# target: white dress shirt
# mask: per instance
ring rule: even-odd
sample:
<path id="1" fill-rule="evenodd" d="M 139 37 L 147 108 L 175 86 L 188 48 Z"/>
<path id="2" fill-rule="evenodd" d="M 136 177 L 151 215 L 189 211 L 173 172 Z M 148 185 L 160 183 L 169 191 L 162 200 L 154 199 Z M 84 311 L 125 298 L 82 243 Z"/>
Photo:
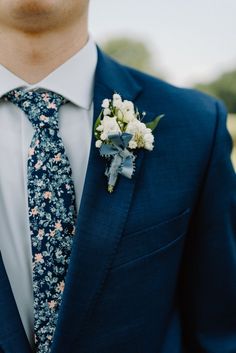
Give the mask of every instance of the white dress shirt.
<path id="1" fill-rule="evenodd" d="M 34 133 L 34 129 L 24 112 L 12 103 L 0 100 L 0 249 L 11 286 L 24 328 L 31 344 L 33 344 L 33 301 L 32 278 L 32 258 L 30 234 L 29 230 L 27 184 L 27 156 L 30 143 Z M 93 124 L 93 97 L 94 79 L 97 60 L 97 51 L 95 43 L 90 38 L 86 45 L 76 54 L 38 83 L 31 85 L 21 79 L 0 64 L 0 97 L 9 91 L 18 87 L 23 86 L 30 90 L 38 87 L 57 92 L 67 98 L 70 102 L 60 108 L 59 115 L 59 129 L 72 170 L 72 175 L 75 186 L 77 209 L 79 210 L 89 155 Z"/>

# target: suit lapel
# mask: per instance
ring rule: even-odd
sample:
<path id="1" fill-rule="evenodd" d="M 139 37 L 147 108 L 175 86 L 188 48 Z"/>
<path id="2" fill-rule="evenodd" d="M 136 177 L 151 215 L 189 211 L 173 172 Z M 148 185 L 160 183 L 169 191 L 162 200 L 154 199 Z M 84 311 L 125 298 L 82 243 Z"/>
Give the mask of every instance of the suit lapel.
<path id="1" fill-rule="evenodd" d="M 1 252 L 0 254 L 0 347 L 6 352 L 15 352 L 16 350 L 20 353 L 30 353 L 31 349 L 23 327 L 17 308 L 10 285 L 5 269 L 2 259 Z"/>
<path id="2" fill-rule="evenodd" d="M 88 319 L 93 309 L 99 294 L 102 290 L 105 281 L 119 242 L 133 195 L 136 180 L 141 163 L 142 152 L 137 158 L 135 175 L 131 180 L 120 176 L 114 192 L 110 195 L 107 191 L 107 181 L 104 175 L 105 163 L 95 146 L 95 141 L 93 136 L 85 184 L 78 218 L 77 231 L 74 241 L 65 289 L 52 349 L 52 353 L 63 353 L 66 346 L 69 352 L 82 332 L 82 328 Z M 94 104 L 94 121 L 100 113 L 102 100 L 106 98 L 110 98 L 115 91 L 119 93 L 126 99 L 135 99 L 140 89 L 124 69 L 108 59 L 99 50 L 99 56 L 95 81 Z"/>

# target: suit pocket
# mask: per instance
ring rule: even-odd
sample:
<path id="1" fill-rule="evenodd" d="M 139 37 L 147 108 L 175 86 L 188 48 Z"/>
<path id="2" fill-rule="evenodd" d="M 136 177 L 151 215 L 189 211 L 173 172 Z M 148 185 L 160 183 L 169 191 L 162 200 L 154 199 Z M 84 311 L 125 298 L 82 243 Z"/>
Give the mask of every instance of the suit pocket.
<path id="1" fill-rule="evenodd" d="M 185 235 L 188 229 L 188 226 L 190 214 L 190 209 L 188 208 L 180 214 L 170 219 L 157 224 L 153 226 L 137 232 L 123 236 L 119 245 L 116 256 L 113 263 L 113 268 L 120 266 L 148 255 L 154 252 L 162 251 L 170 246 Z"/>

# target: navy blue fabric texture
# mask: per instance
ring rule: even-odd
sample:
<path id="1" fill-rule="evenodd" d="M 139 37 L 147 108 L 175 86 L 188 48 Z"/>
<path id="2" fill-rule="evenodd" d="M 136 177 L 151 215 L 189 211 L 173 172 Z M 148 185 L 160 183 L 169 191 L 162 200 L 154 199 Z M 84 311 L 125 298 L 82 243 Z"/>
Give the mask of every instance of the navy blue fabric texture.
<path id="1" fill-rule="evenodd" d="M 178 88 L 129 68 L 117 64 L 100 51 L 96 74 L 94 97 L 94 121 L 100 113 L 102 100 L 111 97 L 114 92 L 121 94 L 122 98 L 132 100 L 139 110 L 147 112 L 146 122 L 161 114 L 165 115 L 155 132 L 156 143 L 153 152 L 139 150 L 136 161 L 136 172 L 131 180 L 120 177 L 113 194 L 106 191 L 105 161 L 100 157 L 93 138 L 85 184 L 77 224 L 65 289 L 52 348 L 52 353 L 236 353 L 236 177 L 230 158 L 232 141 L 226 128 L 226 112 L 223 103 L 196 91 Z M 10 337 L 0 336 L 0 346 L 5 353 L 25 353 L 24 348 L 7 349 Z M 1 294 L 0 313 L 5 312 L 11 303 L 7 295 Z M 12 325 L 19 327 L 13 320 Z"/>

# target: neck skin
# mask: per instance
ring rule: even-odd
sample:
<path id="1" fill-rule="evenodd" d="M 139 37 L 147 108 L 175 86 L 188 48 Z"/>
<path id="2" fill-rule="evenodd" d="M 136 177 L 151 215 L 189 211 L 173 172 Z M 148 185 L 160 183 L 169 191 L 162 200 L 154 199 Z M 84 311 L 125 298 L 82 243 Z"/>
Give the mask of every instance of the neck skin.
<path id="1" fill-rule="evenodd" d="M 73 24 L 62 31 L 50 31 L 38 34 L 32 33 L 31 34 L 13 30 L 6 30 L 6 28 L 0 28 L 0 47 L 5 49 L 0 51 L 0 63 L 16 75 L 30 84 L 34 84 L 40 81 L 77 52 L 85 45 L 88 39 L 87 18 L 85 18 L 80 22 Z"/>

